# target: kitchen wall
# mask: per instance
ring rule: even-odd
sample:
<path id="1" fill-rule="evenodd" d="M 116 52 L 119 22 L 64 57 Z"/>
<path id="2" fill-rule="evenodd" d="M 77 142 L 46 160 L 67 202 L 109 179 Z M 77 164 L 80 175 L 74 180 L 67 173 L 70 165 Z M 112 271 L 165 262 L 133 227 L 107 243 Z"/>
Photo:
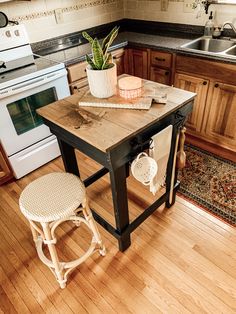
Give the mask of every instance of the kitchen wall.
<path id="1" fill-rule="evenodd" d="M 125 11 L 124 14 L 126 18 L 130 18 L 148 20 L 156 21 L 177 23 L 197 25 L 204 25 L 208 17 L 203 10 L 198 11 L 198 9 L 192 10 L 190 6 L 194 0 L 138 0 L 124 0 L 124 7 Z M 232 21 L 236 26 L 236 5 L 210 5 L 209 12 L 212 11 L 215 13 L 215 24 L 221 24 L 225 21 Z"/>
<path id="2" fill-rule="evenodd" d="M 13 2 L 0 3 L 0 10 L 6 14 L 10 20 L 17 20 L 21 23 L 25 24 L 31 41 L 32 43 L 54 37 L 77 31 L 102 24 L 121 19 L 124 17 L 123 0 L 32 0 L 28 2 L 23 1 L 19 2 L 11 1 Z M 57 23 L 54 10 L 56 9 L 62 9 L 62 14 L 59 13 L 59 19 L 61 23 Z M 63 21 L 60 18 L 61 17 Z"/>
<path id="3" fill-rule="evenodd" d="M 0 10 L 7 14 L 8 18 L 25 24 L 32 43 L 88 28 L 121 19 L 125 17 L 129 18 L 187 24 L 200 25 L 204 25 L 208 17 L 202 10 L 197 18 L 197 10 L 190 10 L 191 14 L 183 11 L 189 11 L 189 5 L 194 0 L 32 0 L 30 1 L 15 1 L 0 3 Z M 236 5 L 211 5 L 209 11 L 213 10 L 215 13 L 215 24 L 221 24 L 227 20 L 236 23 Z M 59 14 L 59 22 L 57 22 L 55 14 L 55 9 L 61 9 L 62 14 Z M 186 1 L 189 4 L 186 6 Z"/>

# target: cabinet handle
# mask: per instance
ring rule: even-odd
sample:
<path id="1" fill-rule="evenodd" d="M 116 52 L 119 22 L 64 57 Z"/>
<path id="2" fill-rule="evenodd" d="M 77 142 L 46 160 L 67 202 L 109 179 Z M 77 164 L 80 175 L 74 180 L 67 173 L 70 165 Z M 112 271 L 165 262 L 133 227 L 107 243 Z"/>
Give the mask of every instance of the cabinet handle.
<path id="1" fill-rule="evenodd" d="M 165 61 L 167 60 L 164 58 L 155 57 L 155 60 L 164 62 Z"/>
<path id="2" fill-rule="evenodd" d="M 207 85 L 207 81 L 205 81 L 204 80 L 203 85 Z"/>
<path id="3" fill-rule="evenodd" d="M 217 88 L 219 87 L 219 84 L 217 82 L 214 87 Z"/>
<path id="4" fill-rule="evenodd" d="M 166 76 L 170 74 L 169 73 L 167 70 L 165 73 Z"/>

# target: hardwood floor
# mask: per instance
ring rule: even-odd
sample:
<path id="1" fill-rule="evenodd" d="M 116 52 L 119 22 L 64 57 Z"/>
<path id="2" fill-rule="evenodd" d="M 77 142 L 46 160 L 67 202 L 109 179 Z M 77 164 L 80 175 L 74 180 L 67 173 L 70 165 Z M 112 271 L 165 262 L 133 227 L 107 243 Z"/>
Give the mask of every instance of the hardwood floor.
<path id="1" fill-rule="evenodd" d="M 101 257 L 97 252 L 71 274 L 66 290 L 60 289 L 52 273 L 37 257 L 28 222 L 19 211 L 18 198 L 23 188 L 32 180 L 46 173 L 63 170 L 61 158 L 59 158 L 23 178 L 0 187 L 0 310 L 4 313 L 110 313 L 236 313 L 236 230 L 200 209 L 178 197 L 175 205 L 169 211 L 163 208 L 158 210 L 141 225 L 132 235 L 132 246 L 123 253 L 118 251 L 117 242 L 109 233 L 99 226 L 100 231 L 107 249 L 107 256 Z M 60 239 L 57 245 L 60 257 L 65 260 L 71 259 L 83 252 L 87 245 L 88 233 L 83 227 L 77 229 L 70 223 L 65 223 L 58 228 L 57 234 Z M 91 200 L 91 205 L 113 222 L 111 207 L 111 194 L 109 188 L 109 176 L 106 176 L 88 188 L 88 194 Z M 154 198 L 147 190 L 130 177 L 128 181 L 130 214 L 131 219 Z M 80 154 L 82 177 L 86 176 L 97 169 L 97 164 Z"/>

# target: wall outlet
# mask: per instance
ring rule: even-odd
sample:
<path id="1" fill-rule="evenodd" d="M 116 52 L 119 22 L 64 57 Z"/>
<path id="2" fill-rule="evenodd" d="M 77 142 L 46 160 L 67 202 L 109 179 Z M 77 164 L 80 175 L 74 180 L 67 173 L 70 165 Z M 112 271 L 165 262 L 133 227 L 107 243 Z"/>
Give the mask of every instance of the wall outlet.
<path id="1" fill-rule="evenodd" d="M 54 10 L 55 14 L 56 22 L 57 24 L 61 24 L 64 23 L 63 13 L 61 8 L 56 9 Z"/>
<path id="2" fill-rule="evenodd" d="M 161 11 L 168 11 L 168 1 L 170 0 L 161 0 Z"/>
<path id="3" fill-rule="evenodd" d="M 183 7 L 183 12 L 186 13 L 192 13 L 194 12 L 193 5 L 193 1 L 191 0 L 184 0 Z"/>

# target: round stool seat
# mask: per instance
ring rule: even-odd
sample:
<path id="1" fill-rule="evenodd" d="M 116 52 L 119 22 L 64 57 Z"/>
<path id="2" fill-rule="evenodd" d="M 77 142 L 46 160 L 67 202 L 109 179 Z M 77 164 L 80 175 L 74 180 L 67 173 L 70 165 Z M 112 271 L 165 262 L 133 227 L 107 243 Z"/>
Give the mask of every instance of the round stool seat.
<path id="1" fill-rule="evenodd" d="M 55 172 L 43 176 L 30 183 L 22 192 L 19 200 L 20 208 L 25 217 L 31 220 L 39 222 L 50 222 L 59 219 L 65 218 L 75 213 L 74 212 L 85 199 L 85 187 L 79 178 L 73 174 L 60 172 Z"/>

